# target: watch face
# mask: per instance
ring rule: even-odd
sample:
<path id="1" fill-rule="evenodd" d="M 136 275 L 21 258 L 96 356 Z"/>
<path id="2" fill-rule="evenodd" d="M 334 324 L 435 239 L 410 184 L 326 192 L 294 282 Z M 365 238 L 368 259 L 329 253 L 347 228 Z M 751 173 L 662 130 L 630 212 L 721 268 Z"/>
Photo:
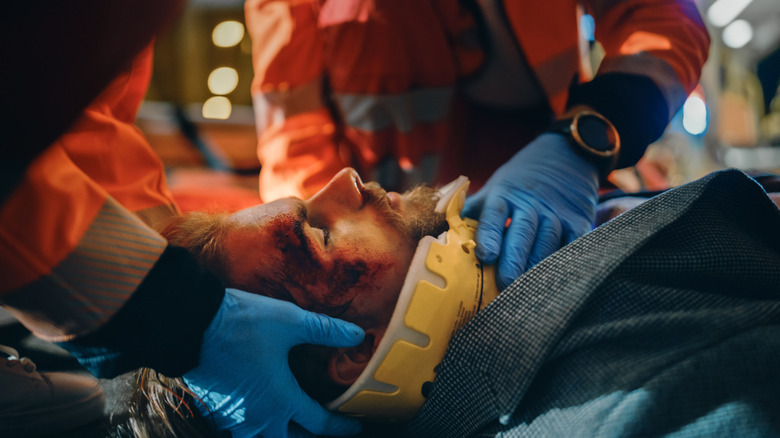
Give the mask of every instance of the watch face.
<path id="1" fill-rule="evenodd" d="M 577 120 L 577 131 L 582 141 L 590 147 L 598 151 L 607 152 L 615 149 L 618 140 L 615 130 L 610 127 L 607 122 L 596 116 L 588 114 L 582 114 Z"/>

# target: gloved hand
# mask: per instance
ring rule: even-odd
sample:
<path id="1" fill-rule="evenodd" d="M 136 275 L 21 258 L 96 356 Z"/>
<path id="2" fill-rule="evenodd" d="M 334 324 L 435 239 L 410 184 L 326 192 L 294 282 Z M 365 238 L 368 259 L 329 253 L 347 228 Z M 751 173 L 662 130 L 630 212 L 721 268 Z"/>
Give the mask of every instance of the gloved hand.
<path id="1" fill-rule="evenodd" d="M 349 347 L 359 344 L 364 336 L 363 330 L 354 324 L 306 311 L 291 303 L 228 288 L 224 299 L 216 315 L 205 333 L 198 366 L 183 376 L 186 383 L 207 405 L 218 429 L 231 431 L 233 437 L 256 437 L 261 435 L 265 438 L 300 436 L 303 429 L 290 424 L 290 419 L 309 431 L 319 435 L 349 435 L 359 433 L 362 427 L 358 420 L 330 413 L 304 393 L 293 376 L 288 363 L 288 352 L 295 345 L 307 343 L 336 347 Z M 199 405 L 204 416 L 210 414 Z"/>
<path id="2" fill-rule="evenodd" d="M 498 285 L 502 290 L 528 269 L 561 247 L 589 231 L 595 218 L 598 184 L 598 173 L 595 166 L 574 152 L 565 135 L 545 132 L 517 153 L 493 174 L 483 188 L 467 199 L 462 215 L 480 220 L 476 236 L 476 256 L 485 263 L 492 264 L 498 260 L 497 277 Z M 504 230 L 508 218 L 512 219 L 509 228 Z"/>

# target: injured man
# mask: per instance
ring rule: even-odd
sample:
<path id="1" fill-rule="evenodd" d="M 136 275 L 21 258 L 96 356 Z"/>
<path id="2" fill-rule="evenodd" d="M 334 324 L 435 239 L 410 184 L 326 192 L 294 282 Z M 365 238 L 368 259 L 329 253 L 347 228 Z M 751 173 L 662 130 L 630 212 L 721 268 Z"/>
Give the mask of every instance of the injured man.
<path id="1" fill-rule="evenodd" d="M 163 233 L 172 244 L 183 246 L 231 287 L 289 301 L 303 308 L 354 322 L 366 330 L 364 343 L 345 350 L 303 345 L 290 352 L 290 364 L 305 391 L 330 409 L 367 419 L 366 436 L 475 437 L 514 436 L 779 436 L 780 430 L 780 212 L 756 181 L 736 170 L 722 171 L 654 197 L 601 226 L 542 261 L 497 295 L 492 269 L 474 258 L 474 221 L 459 218 L 468 182 L 464 177 L 439 190 L 422 188 L 400 195 L 363 182 L 353 170 L 345 169 L 310 200 L 284 199 L 227 215 L 189 214 L 175 220 Z M 216 436 L 213 426 L 220 421 L 199 402 L 214 405 L 218 396 L 147 370 L 137 371 L 129 428 L 138 436 Z"/>

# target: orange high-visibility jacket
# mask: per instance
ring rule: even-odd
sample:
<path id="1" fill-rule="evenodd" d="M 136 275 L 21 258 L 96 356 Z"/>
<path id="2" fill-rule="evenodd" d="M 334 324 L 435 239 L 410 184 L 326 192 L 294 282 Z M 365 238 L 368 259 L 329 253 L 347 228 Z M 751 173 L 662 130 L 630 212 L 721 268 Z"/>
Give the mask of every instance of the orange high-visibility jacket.
<path id="1" fill-rule="evenodd" d="M 45 339 L 61 341 L 92 331 L 110 318 L 135 290 L 166 247 L 166 241 L 146 223 L 179 212 L 166 186 L 163 165 L 134 123 L 137 109 L 146 91 L 151 72 L 151 50 L 147 50 L 133 62 L 130 70 L 116 78 L 86 110 L 73 127 L 33 161 L 21 183 L 2 207 L 0 214 L 0 257 L 2 261 L 2 302 L 37 335 Z M 38 309 L 41 302 L 47 309 L 43 311 Z"/>
<path id="2" fill-rule="evenodd" d="M 177 375 L 194 366 L 198 358 L 201 336 L 219 306 L 225 290 L 216 278 L 198 266 L 184 249 L 168 247 L 165 239 L 150 225 L 179 212 L 166 185 L 163 165 L 133 121 L 150 79 L 152 54 L 150 47 L 137 56 L 129 70 L 119 76 L 88 106 L 75 124 L 30 164 L 22 180 L 0 208 L 0 303 L 36 335 L 44 339 L 61 343 L 96 375 L 109 377 L 143 366 L 152 366 L 171 375 Z"/>
<path id="3" fill-rule="evenodd" d="M 490 54 L 475 44 L 478 27 L 472 13 L 456 0 L 293 0 L 250 0 L 245 3 L 246 23 L 252 40 L 255 75 L 252 91 L 258 130 L 258 156 L 261 162 L 260 191 L 265 201 L 285 196 L 311 196 L 343 165 L 354 165 L 360 172 L 370 172 L 384 157 L 395 156 L 402 168 L 413 168 L 425 155 L 440 152 L 459 140 L 460 121 L 453 116 L 453 103 L 458 97 L 460 80 L 479 73 L 482 61 L 489 62 Z M 549 112 L 558 116 L 573 105 L 587 104 L 608 117 L 619 130 L 623 145 L 619 167 L 632 166 L 643 154 L 647 145 L 658 138 L 689 92 L 695 87 L 708 52 L 709 38 L 693 0 L 478 0 L 474 3 L 495 2 L 518 51 L 543 94 Z M 595 38 L 604 47 L 605 55 L 594 78 L 579 27 L 580 17 L 586 12 L 595 19 Z M 483 154 L 489 154 L 490 145 L 484 145 Z M 471 175 L 468 168 L 456 170 Z"/>

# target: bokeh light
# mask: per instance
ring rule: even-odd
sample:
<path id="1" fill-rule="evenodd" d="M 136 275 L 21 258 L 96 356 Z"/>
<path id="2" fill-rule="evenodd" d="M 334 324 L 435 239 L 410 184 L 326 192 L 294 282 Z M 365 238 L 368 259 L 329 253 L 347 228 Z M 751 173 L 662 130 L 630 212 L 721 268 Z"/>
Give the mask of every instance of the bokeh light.
<path id="1" fill-rule="evenodd" d="M 704 100 L 699 96 L 693 93 L 686 101 L 683 107 L 683 116 L 682 123 L 685 130 L 692 135 L 699 135 L 705 132 L 707 128 L 707 109 Z"/>
<path id="2" fill-rule="evenodd" d="M 723 42 L 726 46 L 736 49 L 743 47 L 753 38 L 753 29 L 749 22 L 742 20 L 735 20 L 724 29 L 722 34 Z"/>
<path id="3" fill-rule="evenodd" d="M 233 67 L 218 67 L 209 74 L 208 81 L 208 88 L 213 94 L 222 95 L 232 92 L 238 86 L 238 73 Z"/>
<path id="4" fill-rule="evenodd" d="M 592 16 L 588 14 L 581 15 L 580 24 L 580 28 L 581 36 L 588 41 L 595 41 L 595 21 Z"/>
<path id="5" fill-rule="evenodd" d="M 202 114 L 205 119 L 213 119 L 224 120 L 230 117 L 232 110 L 232 106 L 230 100 L 223 96 L 213 96 L 204 103 L 202 109 Z"/>
<path id="6" fill-rule="evenodd" d="M 215 45 L 219 47 L 231 47 L 240 43 L 244 35 L 244 28 L 243 24 L 237 21 L 230 20 L 221 22 L 214 27 L 212 34 L 212 40 Z"/>
<path id="7" fill-rule="evenodd" d="M 707 12 L 707 16 L 711 24 L 715 26 L 722 27 L 728 24 L 742 13 L 747 6 L 753 1 L 751 0 L 716 0 L 709 8 Z"/>

